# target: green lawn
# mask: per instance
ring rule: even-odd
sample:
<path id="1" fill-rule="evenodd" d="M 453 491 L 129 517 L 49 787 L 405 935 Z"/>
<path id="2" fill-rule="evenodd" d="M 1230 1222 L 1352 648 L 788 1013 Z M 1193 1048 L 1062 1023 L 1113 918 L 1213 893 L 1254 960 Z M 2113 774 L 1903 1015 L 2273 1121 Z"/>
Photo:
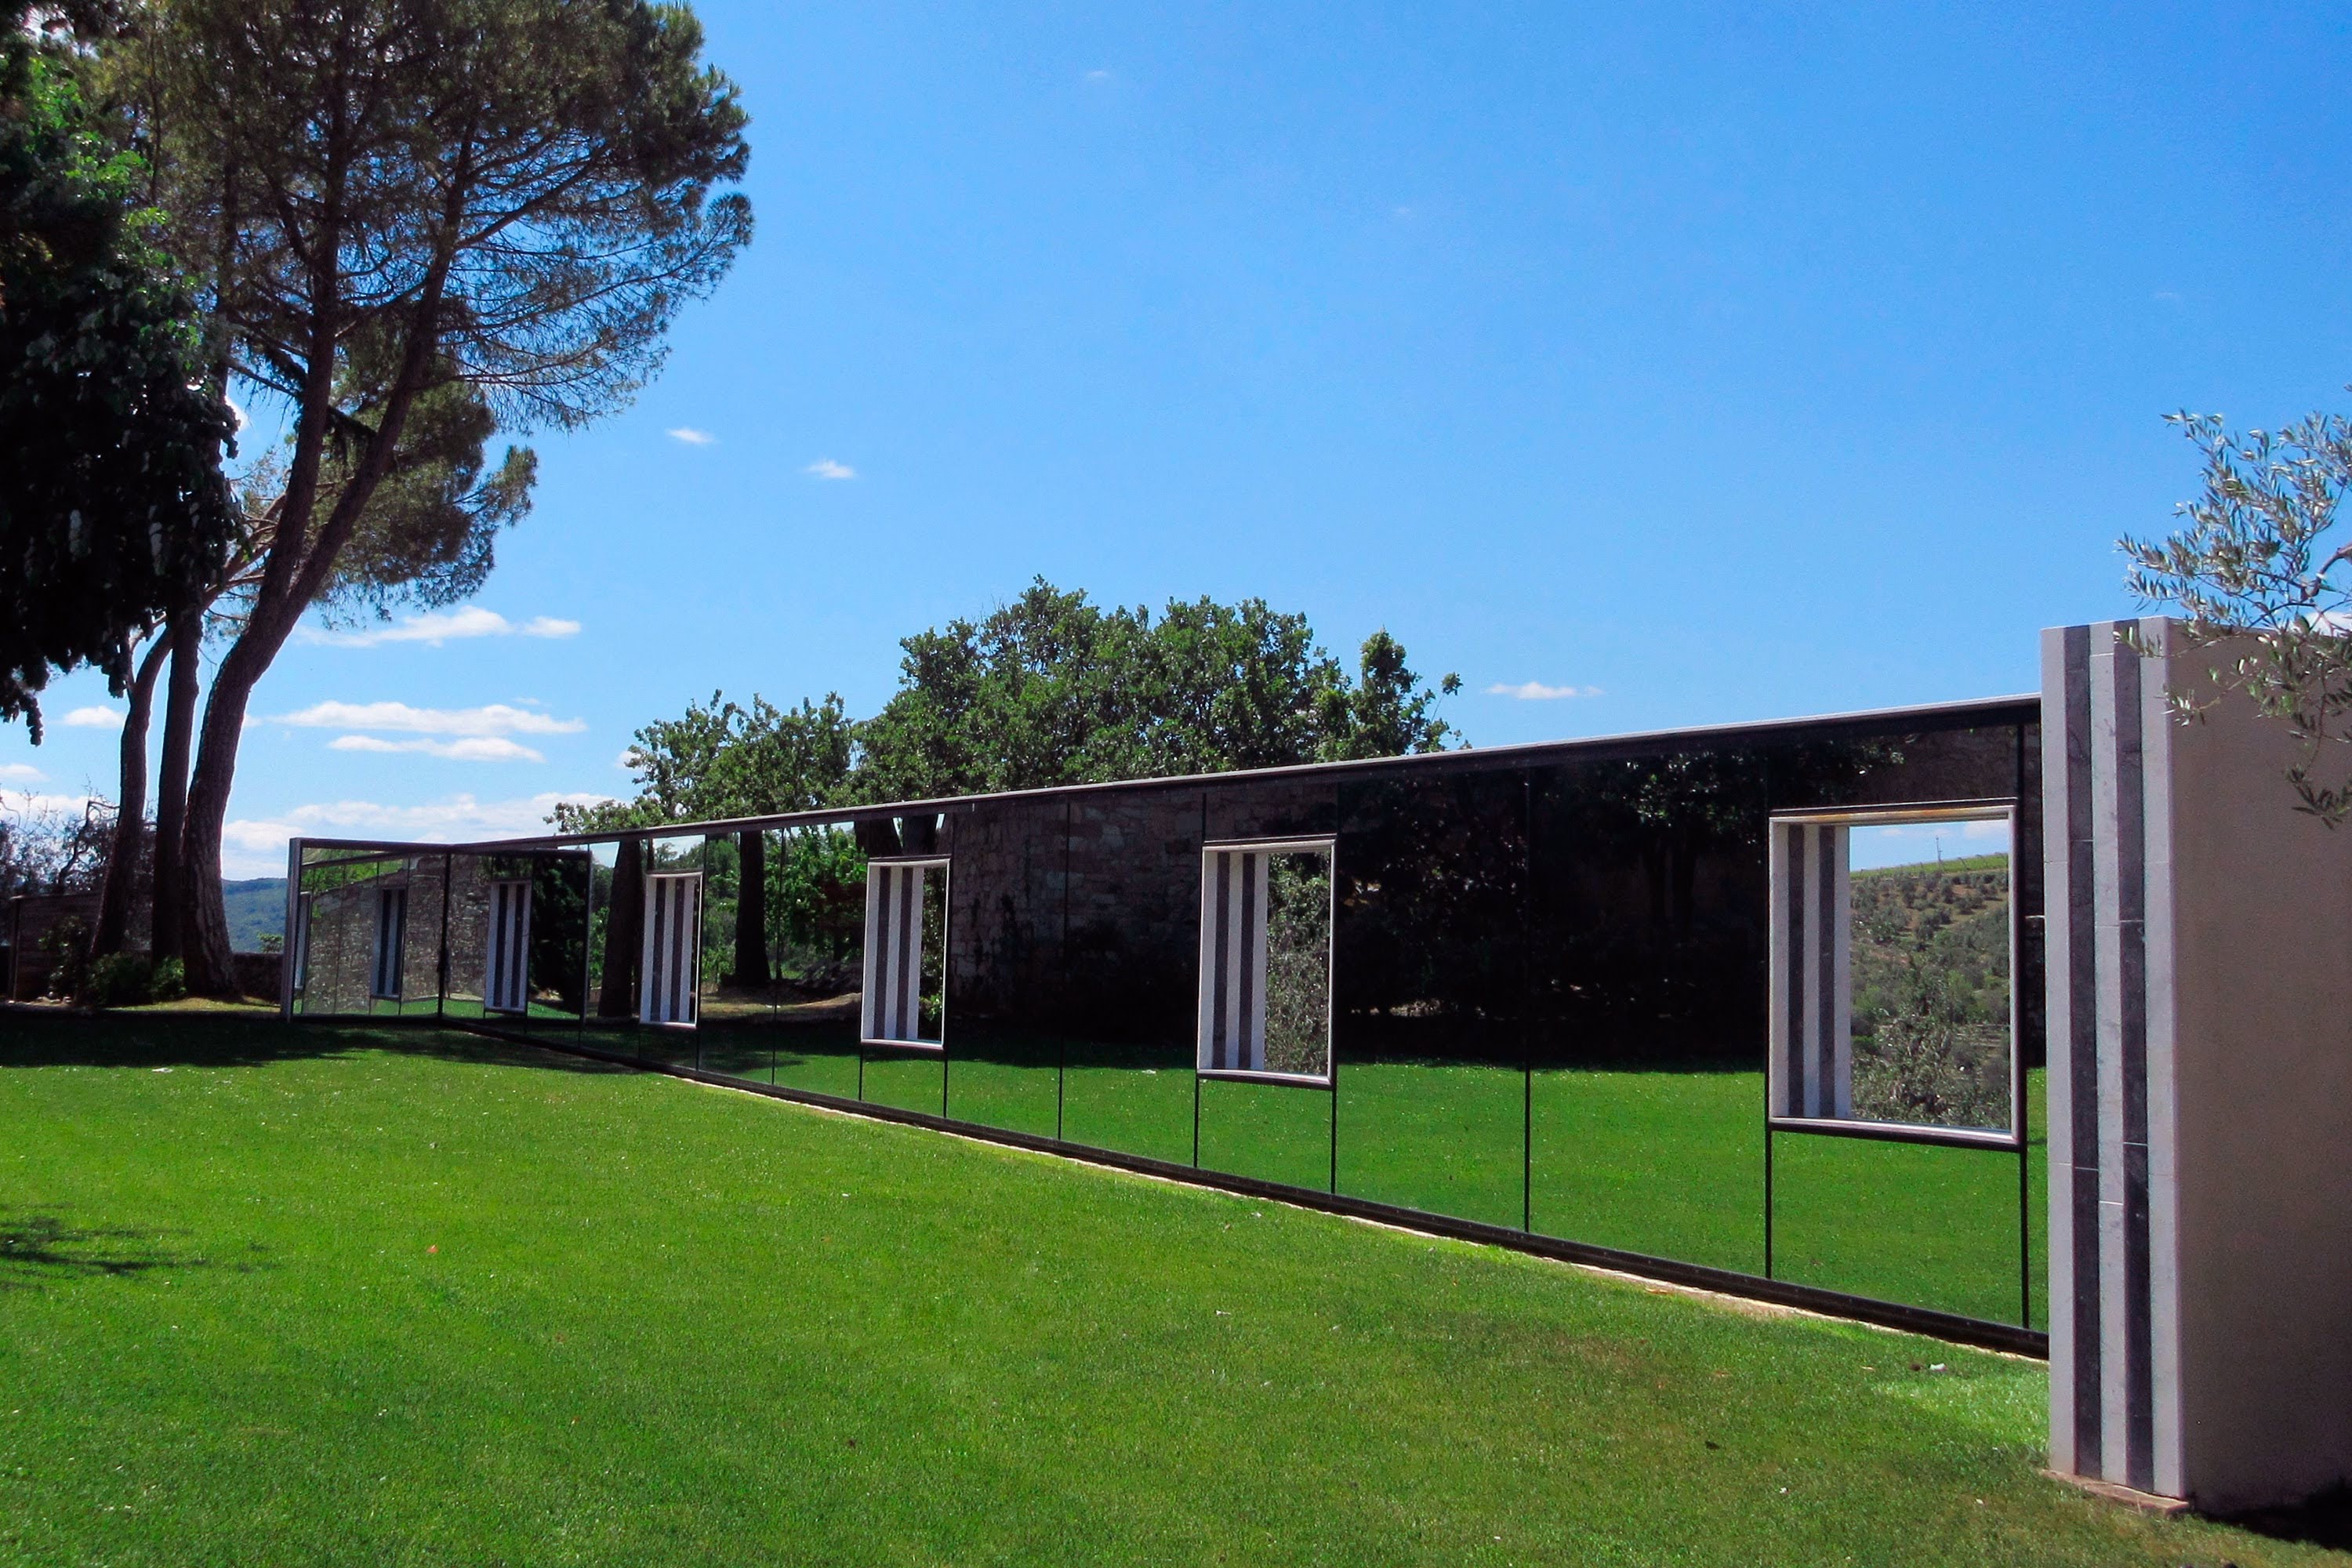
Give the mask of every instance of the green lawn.
<path id="1" fill-rule="evenodd" d="M 446 1033 L 184 1019 L 33 1020 L 9 1016 L 0 1033 L 0 1561 L 47 1563 L 1341 1563 L 2273 1564 L 2352 1562 L 2201 1523 L 2146 1521 L 2040 1479 L 2041 1366 L 1854 1327 L 1725 1307 L 1547 1263 Z"/>

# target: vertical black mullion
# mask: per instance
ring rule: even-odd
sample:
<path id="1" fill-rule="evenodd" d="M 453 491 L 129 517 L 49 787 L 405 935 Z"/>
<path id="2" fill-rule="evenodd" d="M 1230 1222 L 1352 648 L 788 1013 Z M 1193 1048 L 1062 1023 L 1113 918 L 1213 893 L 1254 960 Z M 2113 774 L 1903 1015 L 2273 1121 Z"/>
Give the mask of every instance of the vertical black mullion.
<path id="1" fill-rule="evenodd" d="M 1070 982 L 1068 942 L 1069 901 L 1073 863 L 1074 798 L 1065 795 L 1064 858 L 1059 947 L 1059 966 L 1062 976 L 1063 1018 L 1056 1031 L 1058 1052 L 1056 1083 L 1056 1111 L 1055 1140 L 1064 1140 L 1066 1089 L 1069 1041 L 1067 1011 Z"/>
<path id="2" fill-rule="evenodd" d="M 1522 1231 L 1532 1233 L 1532 1064 L 1534 1050 L 1534 960 L 1532 925 L 1534 861 L 1531 773 L 1521 773 L 1522 838 L 1521 843 L 1520 927 L 1519 1025 L 1523 1070 L 1523 1199 Z"/>

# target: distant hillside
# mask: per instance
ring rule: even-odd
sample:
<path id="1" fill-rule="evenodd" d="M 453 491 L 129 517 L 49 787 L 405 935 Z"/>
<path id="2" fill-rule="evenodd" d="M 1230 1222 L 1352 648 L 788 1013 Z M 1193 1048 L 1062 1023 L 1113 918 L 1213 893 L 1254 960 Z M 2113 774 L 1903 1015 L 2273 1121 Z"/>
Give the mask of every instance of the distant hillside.
<path id="1" fill-rule="evenodd" d="M 282 936 L 284 930 L 285 879 L 279 877 L 236 880 L 224 879 L 223 889 L 232 948 L 235 952 L 260 952 L 263 936 Z"/>

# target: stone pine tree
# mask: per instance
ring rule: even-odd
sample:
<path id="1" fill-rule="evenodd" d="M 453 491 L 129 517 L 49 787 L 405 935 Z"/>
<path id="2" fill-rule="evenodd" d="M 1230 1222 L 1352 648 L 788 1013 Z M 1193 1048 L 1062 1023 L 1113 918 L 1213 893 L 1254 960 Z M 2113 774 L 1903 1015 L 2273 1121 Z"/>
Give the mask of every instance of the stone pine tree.
<path id="1" fill-rule="evenodd" d="M 153 237 L 159 215 L 144 205 L 148 172 L 92 89 L 89 43 L 112 21 L 104 5 L 87 3 L 35 8 L 0 2 L 0 720 L 24 719 L 40 740 L 39 693 L 52 671 L 89 665 L 104 669 L 118 695 L 133 684 L 135 647 L 173 605 L 183 584 L 216 574 L 236 532 L 220 458 L 235 426 L 218 385 L 207 376 L 194 300 Z"/>
<path id="2" fill-rule="evenodd" d="M 686 6 L 632 0 L 153 0 L 140 36 L 114 57 L 152 145 L 175 252 L 201 276 L 234 383 L 282 404 L 289 430 L 282 484 L 205 700 L 187 790 L 179 897 L 190 989 L 219 994 L 234 986 L 218 872 L 222 835 L 250 696 L 305 612 L 335 588 L 422 413 L 439 395 L 478 396 L 502 427 L 576 426 L 623 405 L 656 367 L 677 307 L 713 288 L 751 232 L 748 201 L 732 189 L 746 167 L 745 117 L 729 79 L 702 63 L 700 27 Z"/>

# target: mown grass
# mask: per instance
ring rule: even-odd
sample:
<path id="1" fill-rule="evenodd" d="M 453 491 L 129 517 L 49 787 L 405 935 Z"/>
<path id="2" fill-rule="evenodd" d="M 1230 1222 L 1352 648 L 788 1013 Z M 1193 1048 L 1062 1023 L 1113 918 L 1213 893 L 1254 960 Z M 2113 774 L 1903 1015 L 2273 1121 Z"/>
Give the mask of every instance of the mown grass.
<path id="1" fill-rule="evenodd" d="M 2042 1367 L 1841 1324 L 1737 1310 L 1541 1262 L 438 1032 L 151 1020 L 5 1020 L 0 1065 L 0 1560 L 48 1563 L 1345 1563 L 2282 1564 L 2348 1561 L 2198 1522 L 2156 1522 L 2039 1479 Z"/>

